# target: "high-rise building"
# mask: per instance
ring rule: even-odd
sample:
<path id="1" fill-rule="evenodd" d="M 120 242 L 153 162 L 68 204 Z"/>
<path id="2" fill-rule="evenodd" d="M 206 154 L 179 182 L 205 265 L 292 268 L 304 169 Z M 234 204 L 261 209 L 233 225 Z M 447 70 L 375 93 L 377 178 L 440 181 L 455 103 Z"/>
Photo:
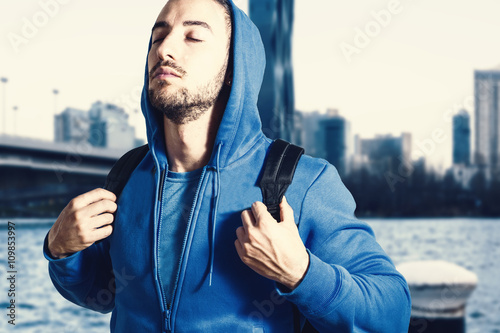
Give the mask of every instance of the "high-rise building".
<path id="1" fill-rule="evenodd" d="M 324 156 L 322 143 L 320 133 L 319 122 L 327 117 L 326 114 L 317 111 L 307 112 L 296 111 L 296 115 L 294 125 L 296 136 L 295 134 L 294 143 L 303 147 L 308 155 L 316 157 L 322 157 Z"/>
<path id="2" fill-rule="evenodd" d="M 470 119 L 469 115 L 466 110 L 462 110 L 453 117 L 453 164 L 458 165 L 456 164 L 469 165 L 470 163 L 470 136 L 471 132 L 470 127 Z"/>
<path id="3" fill-rule="evenodd" d="M 55 116 L 55 142 L 80 143 L 87 142 L 96 147 L 126 150 L 136 146 L 135 133 L 135 129 L 128 124 L 128 116 L 123 109 L 115 105 L 107 103 L 95 102 L 89 111 L 84 111 L 71 108 L 67 108 L 60 114 Z"/>
<path id="4" fill-rule="evenodd" d="M 477 70 L 475 73 L 475 148 L 474 161 L 478 166 L 491 168 L 491 170 L 496 170 L 500 169 L 500 92 L 500 70 Z"/>
<path id="5" fill-rule="evenodd" d="M 72 108 L 67 108 L 60 114 L 55 116 L 54 120 L 55 124 L 55 141 L 60 142 L 77 143 L 88 140 L 90 124 L 87 112 Z"/>
<path id="6" fill-rule="evenodd" d="M 396 137 L 389 135 L 378 136 L 372 139 L 362 139 L 358 136 L 356 136 L 356 153 L 357 161 L 360 161 L 357 166 L 358 168 L 364 166 L 372 173 L 377 174 L 383 174 L 386 172 L 391 172 L 397 174 L 400 166 L 407 167 L 411 164 L 411 134 L 407 133 L 402 133 L 401 137 Z"/>
<path id="7" fill-rule="evenodd" d="M 292 35 L 294 15 L 294 0 L 250 0 L 249 5 L 250 18 L 259 29 L 266 52 L 266 67 L 262 86 L 259 96 L 258 105 L 264 133 L 271 138 L 282 138 L 286 140 L 291 140 L 294 116 L 294 95 L 292 61 Z"/>
<path id="8" fill-rule="evenodd" d="M 329 109 L 325 118 L 319 121 L 320 135 L 320 140 L 321 156 L 327 160 L 336 167 L 340 175 L 342 176 L 349 173 L 348 156 L 352 146 L 350 143 L 350 125 L 345 118 L 339 116 L 338 111 L 334 109 Z"/>
<path id="9" fill-rule="evenodd" d="M 89 142 L 94 146 L 121 149 L 129 149 L 135 147 L 135 129 L 128 124 L 128 116 L 123 109 L 113 104 L 99 102 L 95 102 L 89 111 L 89 116 L 91 124 Z"/>

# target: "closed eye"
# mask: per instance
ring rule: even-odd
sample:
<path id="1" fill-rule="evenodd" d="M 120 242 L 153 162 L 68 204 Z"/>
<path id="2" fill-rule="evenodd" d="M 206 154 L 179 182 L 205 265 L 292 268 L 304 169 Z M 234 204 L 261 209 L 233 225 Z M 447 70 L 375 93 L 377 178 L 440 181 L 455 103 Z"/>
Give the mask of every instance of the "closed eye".
<path id="1" fill-rule="evenodd" d="M 204 41 L 196 38 L 190 37 L 186 37 L 187 40 L 193 42 L 202 42 Z"/>

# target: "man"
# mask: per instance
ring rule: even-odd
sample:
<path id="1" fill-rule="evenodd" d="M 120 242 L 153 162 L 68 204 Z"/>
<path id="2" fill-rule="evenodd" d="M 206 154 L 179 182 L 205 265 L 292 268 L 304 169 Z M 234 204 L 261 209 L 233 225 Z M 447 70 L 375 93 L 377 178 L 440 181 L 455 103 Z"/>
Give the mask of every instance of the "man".
<path id="1" fill-rule="evenodd" d="M 410 299 L 406 282 L 377 243 L 370 228 L 354 216 L 355 203 L 333 167 L 323 160 L 303 156 L 298 164 L 293 182 L 280 206 L 283 223 L 276 223 L 263 204 L 257 180 L 271 142 L 263 135 L 256 104 L 264 70 L 265 55 L 258 31 L 245 14 L 227 0 L 170 0 L 160 13 L 152 31 L 142 99 L 142 110 L 146 119 L 149 151 L 133 173 L 118 200 L 113 193 L 100 188 L 77 197 L 64 209 L 47 236 L 44 249 L 54 285 L 65 298 L 77 304 L 101 312 L 112 311 L 111 332 L 294 332 L 293 304 L 299 309 L 302 326 L 306 319 L 320 332 L 405 332 L 408 328 Z"/>

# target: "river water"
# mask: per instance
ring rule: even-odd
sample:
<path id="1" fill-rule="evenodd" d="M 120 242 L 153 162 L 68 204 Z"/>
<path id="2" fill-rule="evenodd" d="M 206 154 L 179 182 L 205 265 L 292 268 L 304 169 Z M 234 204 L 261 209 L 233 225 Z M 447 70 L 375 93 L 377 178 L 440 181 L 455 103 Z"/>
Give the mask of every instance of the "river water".
<path id="1" fill-rule="evenodd" d="M 470 298 L 467 308 L 467 333 L 500 333 L 500 265 L 500 219 L 371 219 L 367 221 L 373 228 L 379 242 L 396 264 L 417 260 L 431 260 L 440 259 L 455 263 L 477 273 L 479 280 L 478 287 Z M 0 231 L 0 270 L 2 274 L 0 286 L 0 332 L 55 333 L 100 333 L 109 332 L 109 323 L 110 315 L 104 315 L 83 309 L 64 300 L 53 287 L 47 272 L 47 263 L 42 254 L 42 242 L 50 226 L 46 223 L 35 226 L 24 226 L 16 225 L 16 317 L 15 326 L 8 324 L 7 309 L 7 276 L 7 233 L 5 220 Z"/>

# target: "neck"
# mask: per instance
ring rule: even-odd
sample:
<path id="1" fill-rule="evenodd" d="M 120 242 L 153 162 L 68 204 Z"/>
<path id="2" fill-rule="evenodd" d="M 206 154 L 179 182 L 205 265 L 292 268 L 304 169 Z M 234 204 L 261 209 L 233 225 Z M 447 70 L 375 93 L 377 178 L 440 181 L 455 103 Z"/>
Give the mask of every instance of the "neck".
<path id="1" fill-rule="evenodd" d="M 189 172 L 203 167 L 208 164 L 211 156 L 219 125 L 222 118 L 226 103 L 222 102 L 219 98 L 215 105 L 196 120 L 185 124 L 175 124 L 164 116 L 164 124 L 165 142 L 170 171 L 177 172 Z"/>

